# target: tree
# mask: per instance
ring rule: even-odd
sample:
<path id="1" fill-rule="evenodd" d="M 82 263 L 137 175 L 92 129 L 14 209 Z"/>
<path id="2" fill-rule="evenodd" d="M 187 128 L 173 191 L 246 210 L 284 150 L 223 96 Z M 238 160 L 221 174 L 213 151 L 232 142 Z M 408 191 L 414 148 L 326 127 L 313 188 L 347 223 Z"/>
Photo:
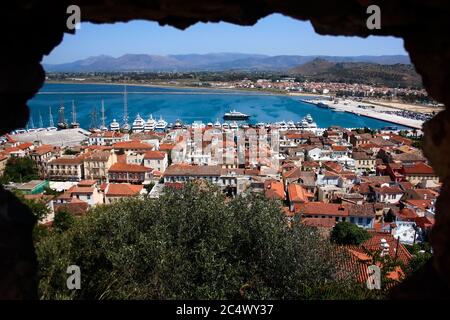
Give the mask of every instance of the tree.
<path id="1" fill-rule="evenodd" d="M 342 272 L 338 272 L 338 264 L 334 256 L 334 246 L 320 236 L 316 229 L 296 223 L 287 228 L 283 212 L 278 204 L 260 195 L 246 194 L 226 201 L 221 191 L 209 184 L 187 183 L 181 190 L 170 188 L 158 199 L 133 199 L 94 208 L 85 216 L 76 219 L 72 227 L 65 232 L 53 234 L 36 244 L 39 263 L 40 295 L 44 299 L 59 298 L 90 299 L 108 298 L 125 299 L 297 299 L 332 297 L 345 298 L 344 291 L 354 295 L 354 282 Z M 67 291 L 66 286 L 66 267 L 73 264 L 79 266 L 83 272 L 83 285 L 81 290 Z"/>
<path id="2" fill-rule="evenodd" d="M 53 222 L 53 226 L 54 230 L 58 232 L 62 232 L 68 230 L 74 223 L 74 218 L 72 214 L 66 210 L 63 209 L 56 212 L 55 215 Z"/>
<path id="3" fill-rule="evenodd" d="M 331 239 L 334 243 L 344 245 L 359 245 L 365 241 L 371 238 L 370 234 L 364 229 L 357 226 L 357 225 L 347 222 L 340 222 L 336 224 L 331 233 Z"/>
<path id="4" fill-rule="evenodd" d="M 34 215 L 36 217 L 37 221 L 41 221 L 43 219 L 50 213 L 50 209 L 45 202 L 45 201 L 38 199 L 27 199 L 25 198 L 23 193 L 17 190 L 13 192 L 21 202 L 28 206 L 31 211 Z"/>
<path id="5" fill-rule="evenodd" d="M 26 182 L 34 179 L 38 179 L 38 174 L 36 165 L 34 160 L 28 157 L 10 157 L 7 162 L 5 168 L 2 180 L 2 183 L 11 182 Z"/>

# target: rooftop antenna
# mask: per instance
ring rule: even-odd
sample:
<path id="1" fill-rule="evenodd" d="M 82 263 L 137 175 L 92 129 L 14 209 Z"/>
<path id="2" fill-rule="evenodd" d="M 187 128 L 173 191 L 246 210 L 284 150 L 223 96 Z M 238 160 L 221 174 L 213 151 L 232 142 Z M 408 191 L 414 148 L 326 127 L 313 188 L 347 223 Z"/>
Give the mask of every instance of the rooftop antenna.
<path id="1" fill-rule="evenodd" d="M 54 122 L 52 114 L 51 106 L 49 106 L 49 127 L 54 127 Z"/>
<path id="2" fill-rule="evenodd" d="M 41 113 L 39 110 L 39 127 L 42 128 L 44 127 L 43 122 L 42 115 L 41 117 Z"/>

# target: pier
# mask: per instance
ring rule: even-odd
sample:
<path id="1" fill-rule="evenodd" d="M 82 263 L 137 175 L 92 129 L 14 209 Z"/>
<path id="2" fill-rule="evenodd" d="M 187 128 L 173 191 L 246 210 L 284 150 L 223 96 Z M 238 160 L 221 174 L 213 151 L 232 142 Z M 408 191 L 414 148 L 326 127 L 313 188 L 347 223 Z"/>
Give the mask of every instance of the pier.
<path id="1" fill-rule="evenodd" d="M 384 113 L 383 111 L 392 111 L 392 109 L 373 104 L 351 100 L 346 99 L 335 103 L 333 101 L 325 100 L 318 100 L 304 99 L 300 101 L 318 106 L 321 103 L 327 105 L 329 109 L 338 112 L 344 112 L 351 113 L 357 115 L 384 121 L 416 129 L 422 129 L 424 121 L 420 120 L 412 119 L 403 117 L 396 115 Z M 360 106 L 364 106 L 366 108 L 361 108 Z"/>

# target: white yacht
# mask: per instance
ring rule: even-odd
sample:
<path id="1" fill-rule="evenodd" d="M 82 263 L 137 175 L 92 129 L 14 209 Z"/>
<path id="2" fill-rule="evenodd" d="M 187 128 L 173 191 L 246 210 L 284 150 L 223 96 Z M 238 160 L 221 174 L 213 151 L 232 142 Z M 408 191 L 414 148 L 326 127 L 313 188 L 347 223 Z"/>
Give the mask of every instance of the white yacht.
<path id="1" fill-rule="evenodd" d="M 163 116 L 160 116 L 160 120 L 158 120 L 155 126 L 155 130 L 158 131 L 164 131 L 167 127 L 168 123 L 161 117 Z"/>
<path id="2" fill-rule="evenodd" d="M 260 122 L 256 124 L 256 127 L 261 128 L 265 127 L 265 123 Z"/>
<path id="3" fill-rule="evenodd" d="M 57 131 L 57 128 L 53 126 L 50 126 L 45 129 L 48 131 Z"/>
<path id="4" fill-rule="evenodd" d="M 172 128 L 175 129 L 181 129 L 183 128 L 183 124 L 181 120 L 179 119 L 177 119 L 174 124 Z"/>
<path id="5" fill-rule="evenodd" d="M 218 121 L 218 118 L 214 124 L 214 128 L 218 128 L 218 129 L 222 127 L 221 123 Z"/>
<path id="6" fill-rule="evenodd" d="M 157 121 L 154 119 L 153 118 L 151 114 L 150 116 L 145 123 L 144 127 L 144 131 L 154 131 Z"/>
<path id="7" fill-rule="evenodd" d="M 119 131 L 120 129 L 120 124 L 115 120 L 117 119 L 113 119 L 113 120 L 110 125 L 111 132 L 112 131 Z"/>
<path id="8" fill-rule="evenodd" d="M 191 126 L 192 129 L 201 129 L 205 128 L 205 125 L 201 122 L 203 121 L 194 121 Z"/>
<path id="9" fill-rule="evenodd" d="M 224 122 L 222 125 L 222 129 L 230 129 L 230 125 L 228 123 Z"/>
<path id="10" fill-rule="evenodd" d="M 138 113 L 135 119 L 132 124 L 132 131 L 135 132 L 140 132 L 144 131 L 145 121 Z"/>
<path id="11" fill-rule="evenodd" d="M 296 129 L 295 123 L 292 121 L 288 121 L 287 124 L 288 129 Z"/>
<path id="12" fill-rule="evenodd" d="M 235 121 L 231 123 L 230 128 L 233 129 L 238 129 L 238 123 L 237 125 L 236 121 Z"/>
<path id="13" fill-rule="evenodd" d="M 224 114 L 223 118 L 225 119 L 223 120 L 246 120 L 251 117 L 250 116 L 241 112 L 234 110 L 233 110 Z"/>
<path id="14" fill-rule="evenodd" d="M 309 114 L 307 114 L 305 118 L 305 119 L 307 122 L 307 128 L 317 128 L 317 123 L 315 123 L 311 115 Z"/>
<path id="15" fill-rule="evenodd" d="M 213 123 L 212 122 L 208 122 L 207 125 L 208 128 L 212 128 L 213 127 Z"/>

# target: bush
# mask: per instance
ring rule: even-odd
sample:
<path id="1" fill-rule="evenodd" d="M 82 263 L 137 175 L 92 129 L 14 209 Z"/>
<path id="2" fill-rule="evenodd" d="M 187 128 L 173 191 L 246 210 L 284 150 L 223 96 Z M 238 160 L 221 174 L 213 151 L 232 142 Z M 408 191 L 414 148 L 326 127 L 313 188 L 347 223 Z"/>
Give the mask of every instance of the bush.
<path id="1" fill-rule="evenodd" d="M 334 243 L 342 245 L 359 245 L 365 241 L 371 238 L 370 234 L 364 229 L 357 226 L 357 225 L 347 222 L 340 222 L 336 224 L 331 233 L 331 239 Z"/>
<path id="2" fill-rule="evenodd" d="M 221 191 L 210 185 L 190 183 L 180 190 L 171 187 L 158 199 L 133 199 L 106 206 L 97 207 L 75 221 L 73 227 L 62 233 L 54 233 L 37 244 L 37 253 L 40 267 L 39 280 L 40 297 L 47 299 L 62 298 L 87 299 L 236 299 L 286 299 L 319 298 L 323 297 L 344 298 L 343 292 L 354 293 L 354 283 L 339 271 L 333 253 L 334 247 L 327 241 L 322 239 L 315 229 L 297 223 L 288 229 L 280 205 L 261 196 L 248 194 L 225 202 Z M 67 291 L 66 286 L 66 267 L 74 264 L 80 266 L 82 277 L 81 290 Z"/>

